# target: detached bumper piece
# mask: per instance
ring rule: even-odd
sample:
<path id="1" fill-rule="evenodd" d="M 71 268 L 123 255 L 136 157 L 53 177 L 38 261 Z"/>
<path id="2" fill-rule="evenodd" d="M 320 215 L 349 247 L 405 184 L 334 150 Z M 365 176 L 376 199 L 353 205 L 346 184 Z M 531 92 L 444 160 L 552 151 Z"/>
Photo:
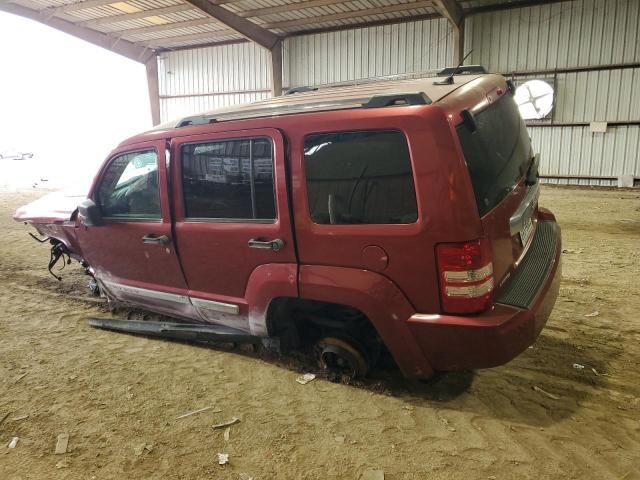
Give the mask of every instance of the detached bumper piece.
<path id="1" fill-rule="evenodd" d="M 525 309 L 531 308 L 541 290 L 540 288 L 546 280 L 551 270 L 554 266 L 559 242 L 558 227 L 555 222 L 538 221 L 537 231 L 528 251 L 523 259 L 521 264 L 495 301 L 499 303 Z"/>
<path id="2" fill-rule="evenodd" d="M 113 331 L 148 336 L 190 341 L 236 343 L 260 344 L 262 339 L 260 337 L 248 334 L 240 330 L 225 326 L 181 323 L 148 321 L 89 318 L 87 323 L 93 327 Z"/>

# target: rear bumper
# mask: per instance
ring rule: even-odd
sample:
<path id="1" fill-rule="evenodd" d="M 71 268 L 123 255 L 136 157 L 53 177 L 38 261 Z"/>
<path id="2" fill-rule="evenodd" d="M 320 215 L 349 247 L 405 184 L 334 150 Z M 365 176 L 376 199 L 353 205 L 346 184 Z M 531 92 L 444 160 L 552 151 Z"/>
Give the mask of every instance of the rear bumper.
<path id="1" fill-rule="evenodd" d="M 548 255 L 543 265 L 539 260 L 540 251 L 531 251 L 531 266 L 524 278 L 513 279 L 502 294 L 498 295 L 497 302 L 508 301 L 512 304 L 496 303 L 492 309 L 480 315 L 467 317 L 461 316 L 414 314 L 409 320 L 410 329 L 434 370 L 442 371 L 474 368 L 487 368 L 504 364 L 518 355 L 533 343 L 546 323 L 558 296 L 561 277 L 561 236 L 559 226 L 553 221 L 545 223 L 547 228 L 552 230 L 551 237 L 553 250 L 547 251 Z M 538 279 L 533 286 L 530 273 Z"/>

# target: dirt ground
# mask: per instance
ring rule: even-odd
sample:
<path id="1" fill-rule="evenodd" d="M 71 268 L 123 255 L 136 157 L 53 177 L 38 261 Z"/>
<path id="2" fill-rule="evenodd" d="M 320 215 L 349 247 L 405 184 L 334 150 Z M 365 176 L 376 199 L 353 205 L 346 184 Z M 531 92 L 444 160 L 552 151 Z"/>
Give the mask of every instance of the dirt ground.
<path id="1" fill-rule="evenodd" d="M 142 338 L 91 329 L 84 323 L 87 317 L 113 315 L 101 305 L 86 300 L 86 280 L 77 264 L 66 267 L 62 283 L 47 274 L 48 249 L 27 237 L 28 228 L 11 220 L 12 211 L 43 192 L 0 193 L 0 479 L 357 479 L 368 470 L 383 470 L 386 479 L 640 479 L 640 193 L 632 191 L 556 188 L 544 187 L 541 203 L 555 211 L 564 232 L 564 278 L 557 306 L 536 344 L 506 366 L 489 370 L 449 374 L 430 384 L 405 381 L 394 371 L 375 372 L 372 379 L 349 386 L 320 379 L 303 386 L 294 381 L 306 366 L 286 359 L 263 358 L 249 353 Z M 68 452 L 54 455 L 58 434 L 69 434 Z M 224 431 L 211 426 L 238 416 L 226 441 Z M 177 416 L 206 406 L 213 409 L 183 418 Z M 229 464 L 218 466 L 218 453 L 229 453 Z M 12 437 L 20 437 L 15 449 L 7 448 Z"/>

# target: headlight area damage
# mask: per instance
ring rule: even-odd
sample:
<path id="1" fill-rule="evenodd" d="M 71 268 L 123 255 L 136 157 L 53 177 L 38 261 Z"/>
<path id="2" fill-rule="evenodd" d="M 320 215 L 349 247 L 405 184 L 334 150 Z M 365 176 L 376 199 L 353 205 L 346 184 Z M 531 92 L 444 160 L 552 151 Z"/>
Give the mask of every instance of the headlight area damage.
<path id="1" fill-rule="evenodd" d="M 17 209 L 13 216 L 14 220 L 30 225 L 37 231 L 38 235 L 29 232 L 30 236 L 39 243 L 50 245 L 50 254 L 47 269 L 54 278 L 61 281 L 60 271 L 70 264 L 72 259 L 78 261 L 88 275 L 92 277 L 89 287 L 93 294 L 99 293 L 96 281 L 93 277 L 93 271 L 81 255 L 76 236 L 76 228 L 77 206 L 79 202 L 86 198 L 86 192 L 67 190 L 48 194 L 37 200 Z"/>

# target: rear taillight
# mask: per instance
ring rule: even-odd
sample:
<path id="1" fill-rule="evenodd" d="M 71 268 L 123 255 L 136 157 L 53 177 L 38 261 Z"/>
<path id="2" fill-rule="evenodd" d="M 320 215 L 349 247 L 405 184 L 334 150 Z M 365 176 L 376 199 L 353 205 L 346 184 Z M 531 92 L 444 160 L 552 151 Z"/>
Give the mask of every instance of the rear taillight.
<path id="1" fill-rule="evenodd" d="M 436 254 L 438 263 L 442 308 L 446 313 L 463 314 L 477 313 L 486 310 L 491 306 L 494 287 L 493 268 L 490 243 L 486 238 L 469 242 L 440 244 L 436 248 Z"/>

